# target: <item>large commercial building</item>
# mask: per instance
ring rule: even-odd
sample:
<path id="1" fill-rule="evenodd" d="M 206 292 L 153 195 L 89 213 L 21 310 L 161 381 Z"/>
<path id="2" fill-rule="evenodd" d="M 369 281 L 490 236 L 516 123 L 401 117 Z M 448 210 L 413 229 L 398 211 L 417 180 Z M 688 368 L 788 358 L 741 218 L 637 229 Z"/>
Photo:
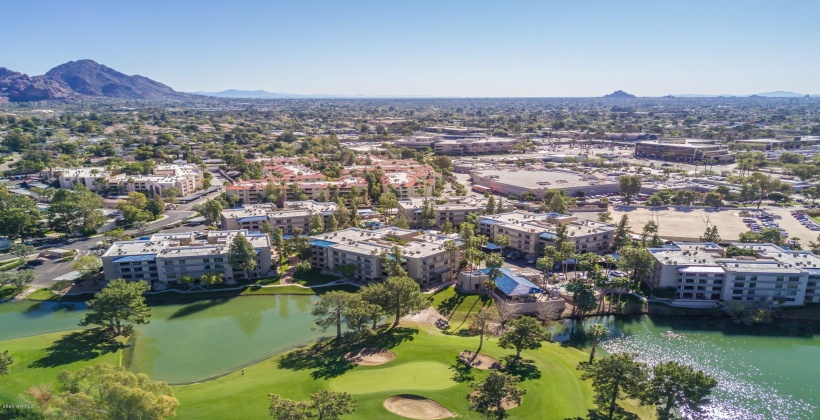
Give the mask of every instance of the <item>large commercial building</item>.
<path id="1" fill-rule="evenodd" d="M 576 246 L 576 252 L 580 254 L 589 252 L 601 254 L 608 253 L 616 225 L 592 220 L 579 220 L 574 216 L 555 213 L 535 213 L 520 211 L 515 211 L 508 213 L 480 216 L 477 221 L 480 234 L 485 235 L 492 241 L 500 234 L 504 234 L 510 237 L 510 248 L 514 249 L 532 256 L 542 255 L 545 246 L 554 246 L 558 238 L 556 234 L 559 224 L 567 227 L 567 240 L 572 241 Z"/>
<path id="2" fill-rule="evenodd" d="M 445 248 L 445 242 L 452 239 L 459 246 L 458 237 L 430 234 L 421 234 L 417 231 L 390 227 L 377 230 L 367 230 L 352 228 L 310 237 L 311 255 L 310 262 L 313 267 L 329 272 L 345 271 L 339 267 L 352 268 L 352 278 L 365 283 L 386 278 L 387 274 L 382 265 L 381 258 L 382 254 L 390 254 L 394 246 L 398 246 L 402 251 L 403 257 L 401 264 L 410 277 L 423 284 L 448 281 L 454 276 L 458 267 L 458 251 L 448 252 Z"/>
<path id="3" fill-rule="evenodd" d="M 116 174 L 103 167 L 88 167 L 64 169 L 57 168 L 42 172 L 40 176 L 50 181 L 58 181 L 60 188 L 66 188 L 71 189 L 77 183 L 81 184 L 93 191 L 99 191 L 103 189 L 120 190 L 124 192 L 144 192 L 150 195 L 161 194 L 163 189 L 174 187 L 179 190 L 179 196 L 183 197 L 192 194 L 203 187 L 203 172 L 194 164 L 162 164 L 155 167 L 151 175 L 138 175 Z"/>
<path id="4" fill-rule="evenodd" d="M 526 192 L 532 192 L 537 199 L 541 199 L 546 191 L 557 189 L 565 190 L 569 196 L 574 196 L 581 191 L 588 195 L 614 193 L 618 192 L 618 183 L 610 179 L 604 174 L 599 173 L 587 174 L 564 170 L 553 169 L 543 170 L 528 170 L 517 168 L 508 168 L 504 169 L 491 169 L 471 171 L 472 184 L 490 188 L 494 192 L 503 196 L 512 195 L 519 196 Z"/>
<path id="5" fill-rule="evenodd" d="M 700 140 L 671 138 L 670 139 L 639 141 L 635 143 L 635 148 L 634 157 L 641 157 L 685 162 L 706 161 L 710 160 L 717 163 L 729 163 L 734 161 L 735 156 L 729 153 L 728 146 L 717 143 L 711 140 Z"/>
<path id="6" fill-rule="evenodd" d="M 791 251 L 772 244 L 753 244 L 735 243 L 736 247 L 754 250 L 755 256 L 726 257 L 724 249 L 713 243 L 676 243 L 671 246 L 650 250 L 656 261 L 649 280 L 654 286 L 674 288 L 677 292 L 677 301 L 710 304 L 731 301 L 739 301 L 748 303 L 775 302 L 788 306 L 802 305 L 807 302 L 820 302 L 820 288 L 816 287 L 820 279 L 820 258 L 808 251 Z"/>
<path id="7" fill-rule="evenodd" d="M 252 234 L 245 230 L 233 230 L 229 231 L 211 231 L 202 237 L 193 232 L 188 233 L 156 234 L 141 240 L 115 242 L 102 256 L 105 279 L 122 278 L 126 280 L 146 280 L 155 290 L 164 289 L 167 285 L 177 283 L 181 277 L 185 275 L 197 278 L 207 273 L 221 273 L 226 283 L 232 284 L 239 280 L 244 280 L 266 276 L 271 268 L 271 247 L 270 238 L 263 234 Z M 228 256 L 231 243 L 237 235 L 242 235 L 252 244 L 257 253 L 255 269 L 247 273 L 241 270 L 234 270 L 228 262 Z"/>
<path id="8" fill-rule="evenodd" d="M 323 203 L 312 201 L 297 201 L 295 202 L 285 202 L 284 209 L 279 209 L 272 203 L 244 205 L 238 208 L 223 210 L 221 217 L 221 229 L 228 230 L 246 229 L 250 231 L 261 231 L 265 221 L 270 223 L 272 229 L 281 228 L 284 235 L 292 235 L 297 227 L 305 234 L 309 233 L 312 229 L 311 222 L 314 215 L 321 215 L 324 223 L 339 207 L 334 203 Z"/>
<path id="9" fill-rule="evenodd" d="M 455 155 L 466 155 L 508 153 L 514 150 L 515 146 L 522 142 L 522 139 L 512 138 L 488 137 L 484 135 L 456 134 L 449 135 L 415 136 L 395 141 L 393 146 L 400 147 L 404 147 L 416 149 L 428 149 L 432 150 L 438 154 Z"/>

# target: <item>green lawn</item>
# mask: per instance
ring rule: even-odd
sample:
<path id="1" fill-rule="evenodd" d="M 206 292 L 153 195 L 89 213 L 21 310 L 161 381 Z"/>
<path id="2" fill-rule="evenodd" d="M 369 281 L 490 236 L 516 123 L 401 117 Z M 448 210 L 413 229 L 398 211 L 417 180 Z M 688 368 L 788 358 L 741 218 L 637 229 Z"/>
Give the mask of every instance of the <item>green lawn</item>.
<path id="1" fill-rule="evenodd" d="M 96 329 L 88 329 L 68 332 L 60 332 L 4 341 L 0 341 L 0 351 L 8 350 L 14 359 L 9 376 L 2 378 L 0 389 L 0 401 L 10 403 L 23 403 L 28 398 L 25 394 L 30 387 L 49 383 L 56 384 L 56 378 L 59 372 L 66 369 L 76 369 L 100 362 L 105 362 L 118 366 L 121 358 L 120 342 L 107 340 L 99 336 Z"/>
<path id="2" fill-rule="evenodd" d="M 431 305 L 448 320 L 452 331 L 469 328 L 473 316 L 484 307 L 489 307 L 494 305 L 492 299 L 486 298 L 476 294 L 466 294 L 456 291 L 454 285 L 438 292 L 433 295 Z"/>
<path id="3" fill-rule="evenodd" d="M 40 301 L 55 300 L 59 300 L 60 296 L 48 289 L 42 288 L 32 293 L 25 298 L 28 300 Z"/>
<path id="4" fill-rule="evenodd" d="M 311 286 L 320 285 L 339 280 L 339 277 L 320 273 L 320 270 L 316 269 L 312 269 L 302 273 L 294 273 L 293 278 L 293 283 L 309 287 Z"/>
<path id="5" fill-rule="evenodd" d="M 351 419 L 400 418 L 383 409 L 384 400 L 396 394 L 411 393 L 434 399 L 462 418 L 479 419 L 479 415 L 468 410 L 466 395 L 472 390 L 468 385 L 471 380 L 483 380 L 488 372 L 474 369 L 467 371 L 455 360 L 462 350 L 476 348 L 479 338 L 446 335 L 434 329 L 398 328 L 397 336 L 382 340 L 381 345 L 392 349 L 398 357 L 382 366 L 353 366 L 341 357 L 349 348 L 334 350 L 316 349 L 323 344 L 281 355 L 246 368 L 243 373 L 236 372 L 212 381 L 190 385 L 174 387 L 175 394 L 180 401 L 179 419 L 217 418 L 224 419 L 262 418 L 267 416 L 268 394 L 275 393 L 291 399 L 304 400 L 312 393 L 322 389 L 341 390 L 356 394 L 358 409 Z M 586 353 L 552 343 L 537 351 L 523 351 L 523 357 L 531 362 L 521 386 L 527 390 L 522 406 L 511 411 L 510 416 L 515 419 L 562 419 L 585 415 L 592 404 L 591 384 L 579 380 L 580 373 L 576 369 L 577 364 L 588 357 Z M 485 340 L 483 352 L 500 360 L 512 352 L 498 348 L 496 339 Z M 650 417 L 651 408 L 630 406 L 626 408 L 644 418 Z"/>
<path id="6" fill-rule="evenodd" d="M 6 286 L 0 286 L 0 300 L 10 299 L 17 295 L 22 289 L 14 286 L 4 285 Z"/>

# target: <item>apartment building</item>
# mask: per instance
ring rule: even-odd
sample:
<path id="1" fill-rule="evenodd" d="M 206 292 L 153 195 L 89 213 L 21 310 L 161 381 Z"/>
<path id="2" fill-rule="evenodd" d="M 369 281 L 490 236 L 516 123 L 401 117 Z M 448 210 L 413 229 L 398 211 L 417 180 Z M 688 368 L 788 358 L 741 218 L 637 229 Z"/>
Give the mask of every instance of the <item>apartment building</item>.
<path id="1" fill-rule="evenodd" d="M 438 154 L 457 155 L 466 155 L 501 153 L 507 153 L 513 150 L 517 144 L 521 143 L 522 139 L 512 138 L 508 138 L 488 137 L 484 135 L 458 134 L 443 135 L 412 136 L 394 142 L 394 146 L 399 147 L 406 147 L 416 149 L 430 149 L 434 151 Z"/>
<path id="2" fill-rule="evenodd" d="M 419 197 L 432 197 L 436 181 L 435 177 L 421 175 L 414 173 L 398 172 L 384 174 L 381 179 L 383 192 L 393 192 L 398 199 L 403 199 Z"/>
<path id="3" fill-rule="evenodd" d="M 711 160 L 715 162 L 726 163 L 734 162 L 735 156 L 729 153 L 728 146 L 717 143 L 711 140 L 704 140 L 682 139 L 671 138 L 669 139 L 639 141 L 635 143 L 635 147 L 634 156 L 677 161 L 688 162 Z"/>
<path id="4" fill-rule="evenodd" d="M 443 204 L 439 198 L 432 199 L 434 204 L 436 226 L 440 227 L 448 220 L 452 225 L 457 226 L 466 221 L 469 214 L 482 214 L 486 208 L 487 199 L 470 196 L 459 197 L 445 197 Z M 402 212 L 406 219 L 412 223 L 419 221 L 425 199 L 423 198 L 409 198 L 398 201 L 398 211 Z M 496 198 L 502 202 L 502 208 L 505 212 L 514 210 L 514 206 L 508 200 L 501 198 Z"/>
<path id="5" fill-rule="evenodd" d="M 311 237 L 310 245 L 312 252 L 310 262 L 313 267 L 330 272 L 338 272 L 339 267 L 345 266 L 353 269 L 353 278 L 366 283 L 386 278 L 387 274 L 381 262 L 381 254 L 390 253 L 395 245 L 402 249 L 403 259 L 401 264 L 409 276 L 422 284 L 426 284 L 450 280 L 455 274 L 458 267 L 458 252 L 451 253 L 446 251 L 444 243 L 448 240 L 454 240 L 460 246 L 457 236 L 449 236 L 430 234 L 421 234 L 417 231 L 391 227 L 377 230 L 367 230 L 352 228 Z"/>
<path id="6" fill-rule="evenodd" d="M 269 180 L 260 180 L 240 181 L 225 188 L 227 196 L 237 196 L 242 204 L 258 204 L 263 202 L 266 187 L 270 181 L 282 188 L 285 194 L 285 201 L 326 200 L 334 193 L 344 197 L 348 195 L 352 188 L 366 189 L 367 183 L 363 179 L 354 177 L 348 177 L 335 181 L 309 181 L 280 184 L 280 180 L 273 179 Z"/>
<path id="7" fill-rule="evenodd" d="M 312 228 L 311 222 L 315 214 L 321 215 L 324 221 L 339 208 L 336 203 L 322 203 L 314 201 L 284 202 L 284 208 L 279 209 L 273 203 L 255 204 L 250 204 L 237 208 L 223 210 L 221 217 L 221 230 L 230 230 L 245 229 L 251 231 L 261 231 L 265 221 L 270 223 L 272 229 L 281 228 L 284 235 L 292 235 L 297 227 L 305 234 L 309 233 Z"/>
<path id="8" fill-rule="evenodd" d="M 226 283 L 233 284 L 239 281 L 267 276 L 271 268 L 271 244 L 268 235 L 250 233 L 246 230 L 232 230 L 230 231 L 211 231 L 204 235 L 193 233 L 155 234 L 147 238 L 139 240 L 114 242 L 108 250 L 102 255 L 103 269 L 106 280 L 121 278 L 128 280 L 145 280 L 156 290 L 164 289 L 167 285 L 177 283 L 183 274 L 196 278 L 208 273 L 221 273 Z M 237 235 L 242 235 L 252 244 L 257 253 L 257 267 L 248 273 L 233 269 L 228 262 L 229 245 Z"/>
<path id="9" fill-rule="evenodd" d="M 676 243 L 672 246 L 650 250 L 655 260 L 655 265 L 649 280 L 654 286 L 674 288 L 677 292 L 677 301 L 715 304 L 730 301 L 755 302 L 778 302 L 786 306 L 798 306 L 808 302 L 820 302 L 820 290 L 816 287 L 820 276 L 820 257 L 806 251 L 791 251 L 772 244 L 753 244 L 735 243 L 736 247 L 754 250 L 755 256 L 725 257 L 725 250 L 714 243 Z"/>
<path id="10" fill-rule="evenodd" d="M 535 213 L 523 211 L 515 211 L 507 213 L 479 216 L 477 221 L 479 233 L 488 236 L 491 243 L 498 234 L 504 234 L 510 237 L 510 247 L 523 253 L 534 256 L 542 255 L 545 246 L 555 246 L 557 239 L 557 229 L 560 224 L 567 227 L 567 239 L 573 242 L 576 246 L 576 253 L 585 253 L 589 252 L 603 254 L 608 252 L 614 235 L 615 225 L 592 220 L 579 220 L 574 216 L 555 213 Z"/>
<path id="11" fill-rule="evenodd" d="M 78 182 L 93 191 L 104 189 L 121 190 L 125 192 L 144 192 L 150 195 L 161 194 L 163 189 L 174 187 L 178 189 L 181 197 L 192 194 L 203 187 L 204 176 L 200 168 L 192 164 L 162 164 L 155 167 L 151 175 L 137 175 L 117 174 L 102 167 L 64 168 L 57 168 L 42 172 L 41 177 L 51 182 L 57 180 L 61 188 L 73 188 Z"/>

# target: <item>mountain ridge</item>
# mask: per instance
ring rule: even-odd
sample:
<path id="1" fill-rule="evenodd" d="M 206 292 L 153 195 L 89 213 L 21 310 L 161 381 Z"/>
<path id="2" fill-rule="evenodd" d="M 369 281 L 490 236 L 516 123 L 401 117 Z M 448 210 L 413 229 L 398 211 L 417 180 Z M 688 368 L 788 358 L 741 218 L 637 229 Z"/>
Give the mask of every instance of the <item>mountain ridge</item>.
<path id="1" fill-rule="evenodd" d="M 0 67 L 0 96 L 11 102 L 26 102 L 46 100 L 57 100 L 71 102 L 92 98 L 106 98 L 148 100 L 172 100 L 188 98 L 188 94 L 178 92 L 166 85 L 143 76 L 125 74 L 89 59 L 84 59 L 61 64 L 39 76 L 31 76 L 2 67 Z"/>

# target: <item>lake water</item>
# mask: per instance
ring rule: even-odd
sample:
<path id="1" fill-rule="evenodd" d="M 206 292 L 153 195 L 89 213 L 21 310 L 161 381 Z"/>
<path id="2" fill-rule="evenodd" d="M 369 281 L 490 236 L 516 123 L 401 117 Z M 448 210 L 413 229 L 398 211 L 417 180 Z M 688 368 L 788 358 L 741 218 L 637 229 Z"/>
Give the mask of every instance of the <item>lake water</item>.
<path id="1" fill-rule="evenodd" d="M 288 349 L 303 345 L 326 334 L 311 329 L 313 318 L 310 314 L 310 303 L 318 298 L 312 296 L 250 296 L 230 299 L 220 299 L 153 306 L 149 324 L 137 326 L 125 354 L 125 364 L 132 371 L 146 373 L 153 379 L 174 383 L 192 381 L 230 372 Z M 52 302 L 35 303 L 29 302 L 7 302 L 0 305 L 0 339 L 8 339 L 80 328 L 78 324 L 85 310 L 82 304 L 72 310 Z"/>
<path id="2" fill-rule="evenodd" d="M 607 352 L 627 351 L 637 353 L 640 360 L 650 365 L 672 360 L 687 364 L 704 371 L 718 379 L 719 384 L 712 394 L 712 403 L 705 409 L 709 419 L 816 419 L 820 409 L 820 322 L 780 321 L 768 325 L 746 326 L 709 318 L 680 318 L 640 316 L 625 318 L 609 317 L 585 320 L 583 324 L 601 323 L 610 327 L 611 337 L 600 346 Z M 553 325 L 554 339 L 574 346 L 587 347 L 591 343 L 575 322 Z"/>

